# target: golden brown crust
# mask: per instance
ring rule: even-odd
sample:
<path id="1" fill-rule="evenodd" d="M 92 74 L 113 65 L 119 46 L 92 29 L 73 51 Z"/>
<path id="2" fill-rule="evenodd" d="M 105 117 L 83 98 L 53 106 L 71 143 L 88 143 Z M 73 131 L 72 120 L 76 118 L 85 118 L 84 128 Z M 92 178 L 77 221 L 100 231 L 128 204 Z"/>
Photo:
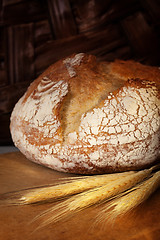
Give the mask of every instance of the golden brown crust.
<path id="1" fill-rule="evenodd" d="M 31 160 L 60 171 L 84 174 L 91 174 L 113 172 L 139 169 L 148 166 L 158 159 L 160 152 L 160 111 L 159 88 L 160 73 L 159 68 L 143 66 L 142 64 L 131 61 L 122 61 L 118 60 L 113 63 L 98 62 L 94 56 L 84 54 L 80 53 L 61 60 L 51 66 L 33 82 L 26 93 L 19 101 L 16 105 L 11 118 L 11 134 L 16 146 Z"/>
<path id="2" fill-rule="evenodd" d="M 116 60 L 115 62 L 111 63 L 111 72 L 114 74 L 116 74 L 121 77 L 127 79 L 135 79 L 137 78 L 142 79 L 146 79 L 150 81 L 156 82 L 160 90 L 160 69 L 157 67 L 144 65 L 138 62 L 136 62 L 132 60 L 125 61 L 121 60 Z"/>

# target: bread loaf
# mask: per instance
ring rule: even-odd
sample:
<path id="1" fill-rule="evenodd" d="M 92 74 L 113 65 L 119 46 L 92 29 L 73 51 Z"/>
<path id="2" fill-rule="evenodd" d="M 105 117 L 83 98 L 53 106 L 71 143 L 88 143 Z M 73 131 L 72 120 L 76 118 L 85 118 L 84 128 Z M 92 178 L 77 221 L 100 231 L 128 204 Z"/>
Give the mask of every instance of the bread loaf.
<path id="1" fill-rule="evenodd" d="M 79 53 L 59 61 L 51 66 L 32 83 L 25 94 L 17 103 L 12 113 L 10 126 L 12 138 L 15 144 L 28 159 L 59 171 L 82 174 L 97 174 L 139 169 L 143 168 L 152 164 L 159 158 L 160 154 L 160 71 L 157 67 L 146 66 L 133 61 L 125 61 L 117 60 L 111 63 L 107 62 L 98 62 L 95 56 Z"/>

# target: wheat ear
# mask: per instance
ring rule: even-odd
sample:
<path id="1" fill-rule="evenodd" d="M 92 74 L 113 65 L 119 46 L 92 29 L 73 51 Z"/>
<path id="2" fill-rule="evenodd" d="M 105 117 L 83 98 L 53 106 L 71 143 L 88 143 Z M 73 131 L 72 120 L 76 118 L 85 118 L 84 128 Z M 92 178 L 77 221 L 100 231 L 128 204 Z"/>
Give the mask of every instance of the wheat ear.
<path id="1" fill-rule="evenodd" d="M 98 204 L 102 203 L 108 199 L 109 199 L 118 194 L 123 192 L 128 189 L 140 182 L 150 175 L 150 174 L 152 170 L 150 169 L 146 169 L 146 170 L 135 172 L 125 177 L 119 179 L 115 179 L 115 180 L 104 185 L 84 192 L 71 197 L 68 199 L 60 203 L 41 214 L 38 218 L 43 218 L 43 222 L 41 226 L 44 226 L 52 222 L 52 223 L 56 223 L 56 222 L 72 216 L 74 214 L 88 207 Z"/>
<path id="2" fill-rule="evenodd" d="M 23 190 L 17 192 L 9 193 L 1 195 L 0 204 L 1 205 L 8 204 L 6 205 L 19 204 L 30 204 L 40 202 L 45 202 L 51 200 L 62 198 L 67 196 L 72 195 L 97 187 L 101 186 L 109 182 L 124 178 L 124 177 L 129 176 L 134 173 L 133 171 L 129 171 L 127 172 L 112 174 L 99 175 L 89 176 L 85 176 L 69 178 L 59 179 L 61 182 L 56 185 L 50 185 Z"/>
<path id="3" fill-rule="evenodd" d="M 108 220 L 113 222 L 113 220 L 115 220 L 117 216 L 123 215 L 136 207 L 149 198 L 149 197 L 160 185 L 160 171 L 159 171 L 155 173 L 150 178 L 144 181 L 125 193 L 125 195 L 121 196 L 117 196 L 117 198 L 109 203 L 109 205 L 107 202 L 107 206 L 104 206 L 103 209 L 98 216 L 97 221 L 98 222 L 104 221 Z"/>

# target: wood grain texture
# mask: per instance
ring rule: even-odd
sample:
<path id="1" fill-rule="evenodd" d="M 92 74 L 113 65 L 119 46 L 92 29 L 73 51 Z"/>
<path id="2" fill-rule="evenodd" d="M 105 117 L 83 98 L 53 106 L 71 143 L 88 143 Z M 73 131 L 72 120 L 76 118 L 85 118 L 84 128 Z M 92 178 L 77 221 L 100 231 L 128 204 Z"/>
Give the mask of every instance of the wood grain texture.
<path id="1" fill-rule="evenodd" d="M 141 239 L 146 240 L 159 240 L 160 232 L 160 220 L 159 216 L 160 212 L 160 191 L 158 190 L 144 203 L 133 211 L 123 217 L 116 220 L 113 224 L 109 225 L 107 224 L 102 226 L 100 225 L 93 227 L 94 219 L 99 208 L 91 208 L 80 213 L 64 222 L 61 222 L 54 225 L 50 225 L 46 227 L 34 232 L 37 222 L 30 223 L 34 218 L 43 211 L 52 206 L 52 204 L 41 205 L 19 206 L 6 207 L 2 206 L 0 208 L 0 240 L 6 239 L 7 240 L 13 239 L 20 240 L 24 239 L 29 240 L 33 240 L 37 239 L 42 240 L 46 239 L 67 240 L 112 240 L 110 239 L 119 240 L 137 240 Z M 60 178 L 72 176 L 74 177 L 74 175 L 60 173 L 35 164 L 29 161 L 20 153 L 16 152 L 17 153 L 0 154 L 0 167 L 1 171 L 0 178 L 0 193 L 4 193 L 9 191 L 13 191 L 31 187 L 49 184 L 56 182 Z"/>
<path id="2" fill-rule="evenodd" d="M 24 93 L 28 85 L 42 72 L 50 65 L 61 58 L 76 52 L 82 52 L 94 54 L 101 60 L 113 61 L 118 58 L 123 59 L 133 59 L 146 64 L 159 65 L 160 59 L 160 49 L 159 45 L 160 37 L 160 2 L 157 0 L 121 0 L 117 1 L 105 0 L 38 0 L 1 0 L 0 5 L 0 96 L 3 91 L 3 87 L 8 87 L 8 94 L 10 91 L 10 85 L 19 84 L 25 80 L 28 84 L 23 90 Z M 19 98 L 18 92 L 14 101 L 6 98 L 7 103 L 12 109 Z M 6 137 L 8 144 L 12 143 L 9 133 L 9 125 L 5 126 Z M 0 116 L 7 113 L 4 106 Z M 12 112 L 7 110 L 8 116 Z M 2 137 L 0 137 L 3 143 Z"/>
<path id="3" fill-rule="evenodd" d="M 29 80 L 34 78 L 35 75 L 34 70 L 35 72 L 34 65 L 34 48 L 33 29 L 33 25 L 32 23 L 30 24 L 25 24 L 16 26 L 8 27 L 7 30 L 8 50 L 8 60 L 7 58 L 8 66 L 8 73 L 11 85 L 12 84 L 14 84 L 18 82 L 29 81 Z"/>

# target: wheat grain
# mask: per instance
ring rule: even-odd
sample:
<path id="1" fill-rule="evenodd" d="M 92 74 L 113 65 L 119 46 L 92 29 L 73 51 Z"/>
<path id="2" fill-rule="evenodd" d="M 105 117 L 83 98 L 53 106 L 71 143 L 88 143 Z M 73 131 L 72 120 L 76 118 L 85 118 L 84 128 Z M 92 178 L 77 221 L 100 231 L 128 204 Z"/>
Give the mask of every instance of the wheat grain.
<path id="1" fill-rule="evenodd" d="M 91 189 L 95 187 L 101 186 L 109 182 L 111 183 L 112 181 L 120 179 L 130 175 L 134 173 L 133 171 L 129 171 L 129 172 L 118 173 L 112 174 L 99 175 L 91 176 L 86 176 L 70 178 L 65 179 L 61 179 L 62 183 L 58 183 L 57 185 L 50 185 L 43 187 L 38 187 L 17 192 L 8 194 L 3 195 L 3 200 L 4 201 L 0 200 L 1 204 L 30 204 L 38 202 L 43 202 L 64 197 L 75 194 Z"/>
<path id="2" fill-rule="evenodd" d="M 74 178 L 61 179 L 62 183 L 55 185 L 56 186 L 51 185 L 44 187 L 40 187 L 27 190 L 23 190 L 18 193 L 20 194 L 15 194 L 16 198 L 14 200 L 14 195 L 12 194 L 7 197 L 9 198 L 7 199 L 12 198 L 12 202 L 11 200 L 10 203 L 19 204 L 30 204 L 38 202 L 45 202 L 50 200 L 57 199 L 82 192 L 93 188 L 101 186 L 107 183 L 111 183 L 113 181 L 124 178 L 124 177 L 129 176 L 137 172 L 133 171 L 128 171 L 128 172 L 109 174 L 90 176 L 72 177 Z M 149 173 L 151 171 L 155 168 L 157 168 L 157 165 L 149 169 Z"/>
<path id="3" fill-rule="evenodd" d="M 74 214 L 89 207 L 103 202 L 118 194 L 123 192 L 128 189 L 140 182 L 150 175 L 150 174 L 152 170 L 150 169 L 149 169 L 137 172 L 133 172 L 133 173 L 125 177 L 119 179 L 115 179 L 115 180 L 104 185 L 100 187 L 95 188 L 73 196 L 66 200 L 49 209 L 39 216 L 39 218 L 43 218 L 44 220 L 42 225 L 44 226 L 52 222 L 52 223 L 56 223 L 56 222 L 72 216 Z"/>
<path id="4" fill-rule="evenodd" d="M 63 179 L 63 182 L 59 183 L 56 185 L 49 185 L 45 187 L 40 187 L 21 191 L 9 194 L 5 200 L 5 196 L 2 196 L 0 203 L 17 204 L 28 204 L 37 202 L 42 201 L 44 202 L 50 199 L 58 199 L 62 198 L 63 202 L 59 203 L 41 214 L 35 219 L 39 219 L 43 218 L 44 220 L 40 227 L 44 226 L 50 223 L 56 223 L 56 222 L 70 217 L 74 214 L 91 206 L 107 202 L 110 200 L 112 200 L 110 204 L 101 211 L 101 215 L 97 218 L 100 223 L 104 219 L 108 218 L 112 219 L 121 214 L 123 214 L 140 204 L 141 202 L 146 200 L 150 195 L 160 184 L 160 171 L 156 173 L 152 176 L 152 171 L 157 169 L 160 165 L 156 165 L 151 168 L 139 171 L 132 171 L 121 173 L 110 174 L 91 176 L 76 177 L 68 179 Z M 68 196 L 70 197 L 66 200 L 63 198 Z M 113 209 L 113 211 L 109 210 Z"/>
<path id="5" fill-rule="evenodd" d="M 148 199 L 151 194 L 160 186 L 160 171 L 154 173 L 153 176 L 139 184 L 133 188 L 129 191 L 126 192 L 124 196 L 117 196 L 117 198 L 110 203 L 107 207 L 105 206 L 98 216 L 97 221 L 98 222 L 100 222 L 108 220 L 113 222 L 116 218 L 118 216 L 123 215 L 139 205 L 143 202 Z"/>

